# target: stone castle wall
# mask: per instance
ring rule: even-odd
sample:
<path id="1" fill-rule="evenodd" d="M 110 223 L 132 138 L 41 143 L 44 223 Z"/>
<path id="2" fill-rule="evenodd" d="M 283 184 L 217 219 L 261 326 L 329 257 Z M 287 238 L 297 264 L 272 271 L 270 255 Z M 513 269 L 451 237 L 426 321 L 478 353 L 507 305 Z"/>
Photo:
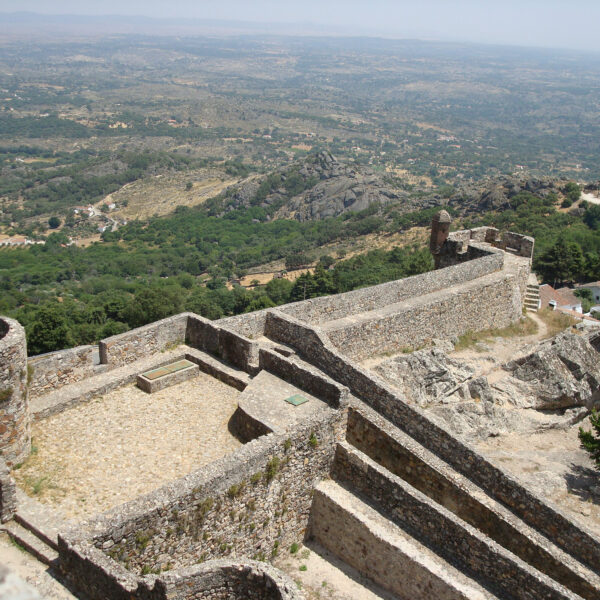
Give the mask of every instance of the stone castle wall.
<path id="1" fill-rule="evenodd" d="M 242 563 L 221 560 L 199 565 L 161 576 L 157 581 L 151 595 L 150 600 L 301 600 L 303 597 L 294 581 L 267 564 L 253 561 L 246 561 Z"/>
<path id="2" fill-rule="evenodd" d="M 512 275 L 483 277 L 450 290 L 442 290 L 428 296 L 418 297 L 396 307 L 391 311 L 376 311 L 367 318 L 356 322 L 351 318 L 335 324 L 335 328 L 326 327 L 325 331 L 331 342 L 349 358 L 360 361 L 370 357 L 387 353 L 397 353 L 407 349 L 415 349 L 436 339 L 450 339 L 472 331 L 505 327 L 517 321 L 522 314 L 522 299 L 516 278 Z"/>
<path id="3" fill-rule="evenodd" d="M 114 367 L 130 363 L 154 353 L 161 351 L 184 342 L 186 335 L 188 313 L 182 313 L 156 322 L 106 339 L 99 342 L 100 363 Z"/>
<path id="4" fill-rule="evenodd" d="M 190 313 L 184 313 L 99 341 L 99 360 L 94 361 L 95 346 L 84 346 L 29 358 L 30 397 L 35 398 L 48 392 L 134 361 L 184 342 L 213 354 L 250 373 L 255 371 L 258 358 L 258 346 L 253 340 L 264 335 L 268 309 L 227 318 L 212 322 Z M 446 244 L 455 249 L 446 251 L 447 256 L 453 255 L 448 267 L 396 281 L 332 296 L 315 298 L 286 305 L 278 309 L 291 316 L 316 325 L 364 312 L 381 310 L 388 306 L 473 281 L 502 270 L 504 263 L 504 252 L 477 243 L 496 238 L 496 230 L 486 227 L 452 233 Z M 419 337 L 421 327 L 411 327 L 405 316 L 396 320 L 399 333 L 393 347 L 410 346 L 400 339 Z M 480 314 L 489 313 L 493 315 L 507 298 L 501 295 L 487 300 L 483 297 L 477 299 L 481 306 Z M 520 248 L 527 248 L 531 239 L 506 233 L 503 239 Z M 526 282 L 526 274 L 523 282 L 519 281 L 519 288 L 523 295 Z M 450 338 L 461 333 L 449 331 Z M 367 334 L 367 328 L 363 328 L 361 334 Z M 423 336 L 420 342 L 432 336 Z"/>
<path id="5" fill-rule="evenodd" d="M 23 328 L 17 321 L 3 317 L 0 321 L 0 454 L 9 467 L 22 462 L 30 452 L 30 422 L 27 383 L 27 358 L 25 332 Z"/>
<path id="6" fill-rule="evenodd" d="M 450 287 L 463 284 L 502 269 L 504 262 L 504 254 L 491 248 L 481 252 L 478 260 L 473 260 L 468 264 L 458 264 L 446 269 L 428 272 L 403 279 L 335 295 L 315 298 L 285 305 L 278 309 L 293 317 L 316 325 L 364 312 L 377 310 L 389 305 L 401 302 Z M 254 337 L 263 336 L 268 309 L 253 313 L 220 319 L 220 323 L 245 335 Z"/>
<path id="7" fill-rule="evenodd" d="M 41 396 L 61 387 L 90 377 L 102 371 L 105 367 L 98 365 L 94 365 L 94 354 L 96 347 L 87 345 L 28 358 L 28 364 L 29 394 L 31 399 Z"/>
<path id="8" fill-rule="evenodd" d="M 395 524 L 410 532 L 425 544 L 438 549 L 450 560 L 454 559 L 460 567 L 485 579 L 501 597 L 509 597 L 521 600 L 535 600 L 539 598 L 562 600 L 571 596 L 551 579 L 526 567 L 521 561 L 501 546 L 482 535 L 477 529 L 466 526 L 451 512 L 439 506 L 428 497 L 414 489 L 401 478 L 393 475 L 365 456 L 357 452 L 348 444 L 342 443 L 338 445 L 334 466 L 334 479 L 348 483 L 352 488 L 370 500 Z M 335 516 L 325 511 L 318 517 L 330 520 L 331 528 L 335 526 Z M 356 551 L 365 550 L 359 546 Z"/>
<path id="9" fill-rule="evenodd" d="M 267 332 L 271 339 L 293 346 L 300 355 L 313 364 L 317 364 L 323 372 L 342 385 L 347 386 L 351 393 L 365 402 L 377 412 L 451 466 L 508 507 L 527 524 L 548 536 L 560 547 L 593 568 L 600 563 L 600 541 L 578 526 L 558 509 L 520 484 L 512 475 L 491 463 L 467 444 L 459 440 L 446 430 L 445 424 L 417 407 L 411 405 L 382 379 L 360 367 L 339 352 L 327 338 L 322 330 L 292 318 L 273 308 L 268 315 Z"/>

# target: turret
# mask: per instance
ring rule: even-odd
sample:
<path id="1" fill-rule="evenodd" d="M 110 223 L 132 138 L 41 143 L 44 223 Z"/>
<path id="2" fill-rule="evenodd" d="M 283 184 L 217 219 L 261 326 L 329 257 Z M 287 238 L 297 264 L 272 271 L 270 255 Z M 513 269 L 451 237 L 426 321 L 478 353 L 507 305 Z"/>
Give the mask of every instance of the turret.
<path id="1" fill-rule="evenodd" d="M 434 216 L 432 220 L 430 242 L 430 250 L 434 258 L 436 268 L 439 268 L 440 251 L 448 237 L 451 223 L 451 218 L 449 214 L 446 210 L 442 210 Z"/>

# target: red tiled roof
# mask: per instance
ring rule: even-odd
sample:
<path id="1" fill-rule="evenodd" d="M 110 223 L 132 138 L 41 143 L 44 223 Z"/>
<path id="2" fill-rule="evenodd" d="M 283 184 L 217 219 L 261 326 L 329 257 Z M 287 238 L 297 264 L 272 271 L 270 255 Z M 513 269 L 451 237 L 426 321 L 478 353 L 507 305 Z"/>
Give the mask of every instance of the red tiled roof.
<path id="1" fill-rule="evenodd" d="M 572 306 L 580 304 L 581 300 L 575 296 L 572 290 L 566 287 L 556 290 L 548 284 L 540 285 L 539 292 L 541 303 L 541 308 L 547 308 L 551 300 L 555 302 L 557 307 Z"/>

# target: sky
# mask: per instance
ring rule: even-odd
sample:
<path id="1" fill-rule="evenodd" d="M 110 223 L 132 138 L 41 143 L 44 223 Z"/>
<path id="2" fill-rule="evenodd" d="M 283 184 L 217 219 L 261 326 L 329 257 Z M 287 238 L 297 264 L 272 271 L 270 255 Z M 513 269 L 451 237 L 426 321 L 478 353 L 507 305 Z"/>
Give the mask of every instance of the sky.
<path id="1" fill-rule="evenodd" d="M 512 45 L 568 48 L 600 52 L 600 0 L 345 0 L 94 0 L 0 0 L 0 12 L 28 11 L 49 14 L 122 15 L 177 19 L 211 19 L 245 21 L 265 23 L 300 23 L 307 33 L 317 29 L 345 34 L 370 35 L 450 41 L 462 41 Z"/>

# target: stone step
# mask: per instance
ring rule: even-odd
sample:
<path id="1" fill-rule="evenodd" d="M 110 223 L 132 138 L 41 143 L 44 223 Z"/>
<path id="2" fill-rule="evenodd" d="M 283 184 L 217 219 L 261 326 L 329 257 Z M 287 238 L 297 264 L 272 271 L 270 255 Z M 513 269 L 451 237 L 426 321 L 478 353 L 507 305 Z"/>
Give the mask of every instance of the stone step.
<path id="1" fill-rule="evenodd" d="M 23 548 L 41 562 L 49 566 L 54 565 L 58 559 L 58 555 L 57 551 L 46 544 L 30 531 L 15 521 L 9 521 L 2 526 L 13 541 Z"/>
<path id="2" fill-rule="evenodd" d="M 424 448 L 412 438 L 366 407 L 361 407 L 360 411 L 355 409 L 349 411 L 346 441 L 350 446 L 376 462 L 384 471 L 401 478 L 416 489 L 532 566 L 582 597 L 593 599 L 600 598 L 600 577 L 576 559 L 559 548 L 546 537 L 530 527 L 517 516 L 471 481 L 457 472 L 445 462 Z"/>
<path id="3" fill-rule="evenodd" d="M 309 536 L 346 563 L 377 584 L 403 598 L 433 598 L 447 600 L 491 600 L 497 597 L 433 552 L 399 527 L 392 523 L 358 497 L 334 481 L 319 482 L 314 494 L 309 527 Z"/>
<path id="4" fill-rule="evenodd" d="M 560 599 L 578 599 L 582 597 L 560 584 L 550 575 L 541 572 L 448 509 L 414 487 L 402 478 L 395 475 L 346 442 L 341 442 L 337 446 L 332 475 L 335 480 L 350 487 L 357 496 L 361 495 L 394 525 L 412 533 L 425 545 L 432 549 L 446 560 L 477 577 L 478 581 L 502 597 L 526 600 L 534 597 Z M 598 577 L 588 570 L 578 576 L 571 571 L 565 573 L 562 564 L 548 551 L 547 558 L 554 561 L 553 565 L 570 584 L 582 590 L 590 600 L 597 600 L 600 588 L 585 582 L 585 574 L 589 573 L 598 582 Z M 565 560 L 571 560 L 569 556 L 561 553 Z"/>
<path id="5" fill-rule="evenodd" d="M 52 548 L 58 551 L 58 536 L 59 530 L 64 530 L 74 525 L 74 522 L 65 520 L 60 513 L 47 505 L 43 505 L 36 500 L 26 495 L 21 489 L 17 488 L 18 509 L 14 519 L 23 527 L 31 532 L 43 542 Z"/>

